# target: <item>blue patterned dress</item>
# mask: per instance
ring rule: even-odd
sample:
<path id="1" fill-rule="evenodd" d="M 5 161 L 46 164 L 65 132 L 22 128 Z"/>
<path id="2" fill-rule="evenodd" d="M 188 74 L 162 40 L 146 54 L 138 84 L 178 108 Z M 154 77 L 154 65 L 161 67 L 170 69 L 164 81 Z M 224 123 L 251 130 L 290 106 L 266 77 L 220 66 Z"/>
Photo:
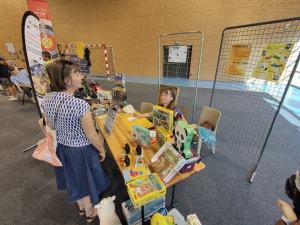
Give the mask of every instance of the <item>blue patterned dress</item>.
<path id="1" fill-rule="evenodd" d="M 103 191 L 108 188 L 109 182 L 99 162 L 97 149 L 92 145 L 85 135 L 81 125 L 81 119 L 83 116 L 90 108 L 89 104 L 83 100 L 76 98 L 72 95 L 60 92 L 52 92 L 46 96 L 42 105 L 42 108 L 49 118 L 52 125 L 56 128 L 57 136 L 57 147 L 56 154 L 62 163 L 63 167 L 55 167 L 55 171 L 57 183 L 57 188 L 60 190 L 67 190 L 69 204 L 75 202 L 87 196 L 90 196 L 91 203 L 95 205 L 99 203 L 98 195 Z M 56 123 L 55 122 L 56 112 L 59 106 L 57 114 Z"/>

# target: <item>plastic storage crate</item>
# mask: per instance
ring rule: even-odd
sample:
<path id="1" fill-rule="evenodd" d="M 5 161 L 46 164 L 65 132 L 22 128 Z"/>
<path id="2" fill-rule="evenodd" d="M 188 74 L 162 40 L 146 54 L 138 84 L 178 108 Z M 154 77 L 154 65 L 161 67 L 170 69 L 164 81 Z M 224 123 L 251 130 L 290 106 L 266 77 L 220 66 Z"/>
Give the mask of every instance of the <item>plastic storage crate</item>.
<path id="1" fill-rule="evenodd" d="M 195 150 L 191 148 L 191 151 L 193 155 L 191 158 L 186 160 L 187 161 L 185 165 L 180 169 L 180 172 L 183 173 L 188 172 L 193 170 L 195 163 L 201 159 L 201 157 Z"/>

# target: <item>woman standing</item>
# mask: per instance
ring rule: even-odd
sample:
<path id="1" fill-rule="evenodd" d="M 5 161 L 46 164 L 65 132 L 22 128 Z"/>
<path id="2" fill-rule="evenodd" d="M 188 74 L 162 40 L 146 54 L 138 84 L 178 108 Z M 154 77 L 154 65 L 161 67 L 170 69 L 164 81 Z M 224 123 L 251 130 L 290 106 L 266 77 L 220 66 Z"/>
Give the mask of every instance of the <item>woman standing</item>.
<path id="1" fill-rule="evenodd" d="M 105 151 L 94 128 L 90 111 L 90 107 L 88 103 L 81 99 L 75 98 L 73 95 L 75 91 L 82 86 L 82 76 L 79 72 L 79 66 L 62 58 L 54 61 L 46 68 L 54 91 L 46 96 L 44 101 L 42 107 L 46 121 L 51 127 L 56 129 L 57 135 L 57 147 L 56 154 L 62 163 L 63 167 L 55 167 L 55 171 L 58 190 L 67 190 L 68 199 L 69 203 L 77 202 L 79 207 L 79 213 L 81 216 L 86 215 L 87 222 L 92 222 L 97 215 L 93 206 L 99 203 L 98 195 L 103 191 L 108 188 L 109 182 L 99 162 L 99 157 L 101 163 L 105 158 Z"/>

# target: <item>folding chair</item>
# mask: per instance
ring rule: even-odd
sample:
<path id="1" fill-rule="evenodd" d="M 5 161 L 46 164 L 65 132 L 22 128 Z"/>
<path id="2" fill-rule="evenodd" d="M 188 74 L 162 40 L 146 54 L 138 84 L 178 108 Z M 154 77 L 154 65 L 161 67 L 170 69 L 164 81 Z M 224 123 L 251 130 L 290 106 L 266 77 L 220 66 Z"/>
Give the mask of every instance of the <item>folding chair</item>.
<path id="1" fill-rule="evenodd" d="M 221 117 L 221 112 L 218 110 L 210 107 L 204 106 L 204 107 L 201 113 L 198 124 L 191 124 L 190 126 L 194 128 L 195 131 L 194 134 L 197 138 L 197 152 L 200 156 L 200 152 L 203 139 L 202 141 L 202 139 L 197 132 L 197 129 L 200 123 L 205 122 L 206 120 L 214 126 L 214 130 L 212 132 L 216 138 L 216 134 L 218 126 L 219 121 Z M 212 148 L 212 153 L 215 153 L 215 148 L 216 148 L 215 144 Z"/>

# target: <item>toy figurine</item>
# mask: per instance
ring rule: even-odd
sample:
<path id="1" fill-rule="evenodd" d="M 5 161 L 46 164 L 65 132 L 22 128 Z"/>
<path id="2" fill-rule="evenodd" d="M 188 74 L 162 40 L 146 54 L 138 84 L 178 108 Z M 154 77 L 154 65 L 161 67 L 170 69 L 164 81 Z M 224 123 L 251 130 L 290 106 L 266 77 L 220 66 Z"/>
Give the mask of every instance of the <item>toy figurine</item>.
<path id="1" fill-rule="evenodd" d="M 124 148 L 125 154 L 129 154 L 130 152 L 130 147 L 128 143 L 126 143 Z"/>
<path id="2" fill-rule="evenodd" d="M 124 159 L 124 165 L 125 167 L 129 167 L 130 165 L 130 159 L 127 154 L 126 156 L 125 154 Z"/>
<path id="3" fill-rule="evenodd" d="M 136 152 L 137 156 L 143 155 L 142 154 L 142 149 L 140 145 L 137 145 L 136 150 Z"/>

